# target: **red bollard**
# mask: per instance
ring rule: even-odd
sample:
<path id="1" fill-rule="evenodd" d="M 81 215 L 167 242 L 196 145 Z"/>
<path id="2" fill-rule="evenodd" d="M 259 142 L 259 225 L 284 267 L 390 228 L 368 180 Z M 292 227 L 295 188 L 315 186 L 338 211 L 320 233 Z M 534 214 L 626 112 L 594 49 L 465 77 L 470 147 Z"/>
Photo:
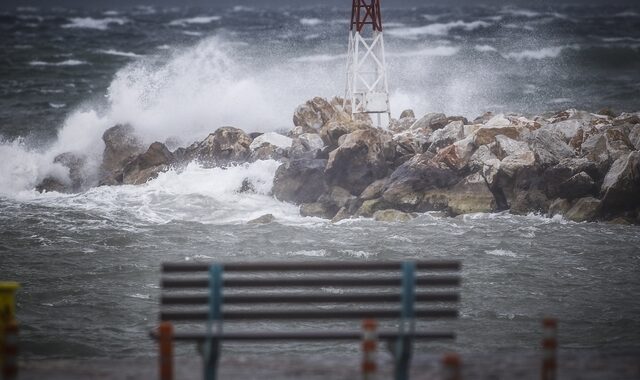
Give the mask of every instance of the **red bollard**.
<path id="1" fill-rule="evenodd" d="M 4 347 L 2 347 L 4 359 L 2 371 L 3 377 L 4 380 L 13 380 L 17 378 L 18 370 L 18 365 L 17 361 L 18 353 L 18 325 L 15 320 L 11 320 L 5 325 L 4 336 Z"/>
<path id="2" fill-rule="evenodd" d="M 162 322 L 159 326 L 158 330 L 159 334 L 159 347 L 160 355 L 159 360 L 160 380 L 172 380 L 174 375 L 173 364 L 173 347 L 172 343 L 173 335 L 173 325 L 169 322 Z"/>
<path id="3" fill-rule="evenodd" d="M 543 358 L 541 378 L 543 380 L 556 380 L 557 364 L 557 320 L 552 318 L 546 318 L 543 320 L 544 336 L 542 344 L 543 348 Z"/>
<path id="4" fill-rule="evenodd" d="M 377 365 L 376 364 L 377 334 L 376 330 L 377 328 L 377 322 L 374 320 L 364 320 L 362 324 L 363 332 L 362 350 L 363 350 L 362 372 L 364 380 L 371 380 L 375 375 Z"/>
<path id="5" fill-rule="evenodd" d="M 443 380 L 461 380 L 461 361 L 459 355 L 454 353 L 450 353 L 443 356 L 442 362 L 443 366 Z"/>

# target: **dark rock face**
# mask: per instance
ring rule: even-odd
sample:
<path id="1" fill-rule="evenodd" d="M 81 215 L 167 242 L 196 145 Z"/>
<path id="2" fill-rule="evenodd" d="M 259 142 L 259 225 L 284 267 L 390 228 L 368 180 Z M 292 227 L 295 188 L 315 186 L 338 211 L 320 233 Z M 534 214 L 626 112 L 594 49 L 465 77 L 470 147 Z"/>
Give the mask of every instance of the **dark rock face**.
<path id="1" fill-rule="evenodd" d="M 529 144 L 535 155 L 536 162 L 543 167 L 547 167 L 558 164 L 561 159 L 575 157 L 575 152 L 564 141 L 562 135 L 555 132 L 544 129 L 540 129 L 535 131 L 530 139 Z"/>
<path id="2" fill-rule="evenodd" d="M 100 176 L 99 185 L 117 185 L 123 183 L 123 169 L 126 163 L 131 160 L 144 149 L 140 140 L 134 133 L 133 127 L 126 125 L 118 125 L 107 130 L 103 135 L 103 139 L 105 147 L 102 164 L 100 170 Z"/>
<path id="3" fill-rule="evenodd" d="M 617 159 L 612 165 L 610 169 L 603 181 L 601 189 L 602 202 L 606 212 L 626 210 L 632 210 L 640 206 L 640 151 L 635 151 Z"/>
<path id="4" fill-rule="evenodd" d="M 349 134 L 338 148 L 330 153 L 326 169 L 327 178 L 330 183 L 345 188 L 353 194 L 358 195 L 370 184 L 376 180 L 385 177 L 388 173 L 388 164 L 384 145 L 390 143 L 390 138 L 373 129 L 363 129 Z"/>
<path id="5" fill-rule="evenodd" d="M 248 224 L 252 224 L 256 225 L 261 224 L 268 224 L 273 222 L 277 219 L 271 214 L 266 214 L 254 219 L 249 221 Z"/>
<path id="6" fill-rule="evenodd" d="M 69 192 L 69 186 L 61 181 L 53 177 L 47 177 L 36 186 L 36 191 L 41 193 L 50 192 L 56 192 L 65 193 Z"/>
<path id="7" fill-rule="evenodd" d="M 65 152 L 55 157 L 53 161 L 54 163 L 59 164 L 68 169 L 69 178 L 68 181 L 64 181 L 53 176 L 48 176 L 36 186 L 36 191 L 41 192 L 54 192 L 73 193 L 78 192 L 85 188 L 88 185 L 85 173 L 86 157 L 77 155 L 70 152 Z"/>
<path id="8" fill-rule="evenodd" d="M 175 160 L 174 156 L 165 145 L 159 142 L 153 142 L 145 153 L 139 155 L 125 165 L 123 171 L 123 183 L 137 185 L 142 184 L 157 177 L 159 173 L 168 170 Z"/>
<path id="9" fill-rule="evenodd" d="M 546 170 L 543 175 L 546 188 L 546 195 L 550 198 L 554 198 L 559 197 L 569 199 L 581 198 L 594 193 L 591 187 L 595 187 L 595 182 L 592 178 L 598 178 L 598 169 L 594 163 L 585 158 L 569 158 L 560 160 L 558 164 Z M 587 187 L 585 182 L 589 182 L 583 175 L 568 182 L 571 178 L 579 174 L 584 172 L 591 180 L 591 185 Z M 571 194 L 572 191 L 579 191 L 578 195 Z"/>
<path id="10" fill-rule="evenodd" d="M 565 216 L 570 220 L 577 222 L 595 221 L 601 212 L 601 201 L 595 198 L 591 197 L 585 197 L 587 198 L 582 198 L 576 201 L 572 206 L 566 213 Z"/>
<path id="11" fill-rule="evenodd" d="M 312 203 L 316 202 L 320 196 L 326 192 L 328 188 L 325 177 L 324 169 L 327 161 L 319 159 L 299 159 L 292 160 L 280 166 L 276 173 L 274 181 L 273 192 L 277 199 L 295 204 Z"/>
<path id="12" fill-rule="evenodd" d="M 223 127 L 208 136 L 205 140 L 193 144 L 187 148 L 182 155 L 182 159 L 186 161 L 197 161 L 207 167 L 224 166 L 230 164 L 244 162 L 248 159 L 251 153 L 250 145 L 252 141 L 251 137 L 241 130 L 233 127 Z"/>
<path id="13" fill-rule="evenodd" d="M 416 206 L 421 202 L 424 191 L 439 188 L 447 188 L 459 182 L 461 178 L 456 171 L 444 164 L 435 162 L 432 155 L 426 153 L 416 156 L 402 165 L 392 173 L 383 193 L 384 200 L 391 205 L 401 210 L 411 211 L 415 210 Z"/>

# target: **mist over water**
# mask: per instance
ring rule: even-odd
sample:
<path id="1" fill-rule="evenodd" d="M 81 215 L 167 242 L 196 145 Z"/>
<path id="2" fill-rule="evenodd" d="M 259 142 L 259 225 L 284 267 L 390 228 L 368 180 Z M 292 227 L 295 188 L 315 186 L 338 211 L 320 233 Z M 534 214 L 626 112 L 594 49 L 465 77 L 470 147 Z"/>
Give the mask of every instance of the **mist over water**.
<path id="1" fill-rule="evenodd" d="M 94 11 L 66 9 L 20 9 L 0 14 L 0 48 L 3 52 L 0 84 L 0 278 L 16 279 L 24 283 L 19 303 L 27 356 L 116 356 L 151 353 L 151 345 L 140 345 L 155 320 L 159 263 L 164 260 L 304 260 L 328 258 L 350 260 L 455 257 L 466 263 L 461 343 L 447 349 L 528 348 L 538 344 L 537 322 L 545 314 L 564 316 L 573 326 L 563 331 L 563 343 L 571 347 L 626 347 L 638 345 L 638 278 L 640 238 L 636 227 L 570 223 L 534 215 L 517 217 L 506 214 L 473 215 L 452 219 L 426 214 L 407 224 L 387 224 L 357 219 L 333 225 L 318 219 L 301 217 L 296 206 L 279 202 L 270 193 L 278 163 L 272 160 L 211 170 L 192 164 L 182 171 L 171 170 L 142 186 L 93 187 L 79 194 L 37 193 L 33 189 L 44 177 L 68 178 L 68 170 L 52 161 L 56 155 L 70 151 L 87 156 L 87 178 L 95 176 L 104 147 L 101 137 L 106 129 L 118 123 L 131 124 L 147 144 L 158 141 L 185 146 L 222 126 L 232 125 L 251 133 L 290 129 L 294 107 L 313 97 L 344 95 L 348 9 L 267 10 L 255 8 L 201 9 L 140 7 Z M 594 111 L 608 106 L 620 111 L 640 110 L 640 23 L 637 9 L 608 7 L 502 8 L 477 6 L 460 8 L 385 9 L 384 18 L 393 117 L 409 107 L 419 116 L 432 111 L 473 118 L 486 111 L 532 114 L 575 107 Z M 246 222 L 270 212 L 279 222 L 264 226 L 250 226 Z M 239 192 L 245 179 L 253 185 L 254 193 Z"/>

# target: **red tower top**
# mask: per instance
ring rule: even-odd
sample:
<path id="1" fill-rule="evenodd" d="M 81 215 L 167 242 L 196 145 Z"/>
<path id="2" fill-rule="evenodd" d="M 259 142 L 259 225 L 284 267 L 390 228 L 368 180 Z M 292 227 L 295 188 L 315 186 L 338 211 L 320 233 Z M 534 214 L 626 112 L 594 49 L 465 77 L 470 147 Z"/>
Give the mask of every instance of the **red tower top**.
<path id="1" fill-rule="evenodd" d="M 380 8 L 380 0 L 353 0 L 352 10 L 351 25 L 350 29 L 352 30 L 355 28 L 357 32 L 361 32 L 365 25 L 372 25 L 374 31 L 382 31 L 382 24 Z"/>

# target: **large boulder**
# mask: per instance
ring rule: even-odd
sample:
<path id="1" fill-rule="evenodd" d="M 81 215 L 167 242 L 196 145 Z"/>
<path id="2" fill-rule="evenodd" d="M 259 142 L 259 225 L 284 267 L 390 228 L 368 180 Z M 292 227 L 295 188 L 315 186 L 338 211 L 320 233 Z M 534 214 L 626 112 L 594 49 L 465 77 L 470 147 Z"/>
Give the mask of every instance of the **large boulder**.
<path id="1" fill-rule="evenodd" d="M 384 200 L 396 208 L 408 211 L 413 211 L 416 207 L 422 201 L 423 193 L 428 190 L 438 188 L 447 188 L 459 182 L 461 178 L 458 172 L 441 162 L 435 162 L 432 155 L 428 153 L 424 153 L 416 156 L 399 167 L 392 173 L 385 187 L 383 194 Z"/>
<path id="2" fill-rule="evenodd" d="M 293 120 L 294 125 L 297 126 L 319 129 L 331 120 L 337 118 L 343 120 L 348 120 L 349 118 L 348 114 L 343 110 L 341 104 L 340 106 L 341 99 L 334 99 L 330 102 L 325 99 L 319 97 L 315 97 L 297 108 L 294 113 Z"/>
<path id="3" fill-rule="evenodd" d="M 133 127 L 129 125 L 117 125 L 105 131 L 102 138 L 105 144 L 105 148 L 103 154 L 102 163 L 100 167 L 99 180 L 99 185 L 117 185 L 122 183 L 123 179 L 123 170 L 124 166 L 144 149 L 140 139 L 136 135 Z"/>
<path id="4" fill-rule="evenodd" d="M 388 173 L 388 166 L 386 154 L 386 147 L 391 141 L 390 137 L 375 129 L 363 129 L 348 134 L 340 146 L 330 153 L 326 169 L 327 179 L 331 184 L 343 187 L 355 195 L 359 195 L 367 186 L 376 180 L 386 177 Z"/>
<path id="5" fill-rule="evenodd" d="M 328 190 L 328 186 L 326 182 L 324 170 L 326 165 L 326 160 L 316 159 L 294 159 L 282 165 L 277 169 L 274 180 L 273 191 L 276 198 L 280 200 L 297 204 L 310 203 L 316 202 L 320 196 Z"/>
<path id="6" fill-rule="evenodd" d="M 602 201 L 605 213 L 615 211 L 628 211 L 633 210 L 640 206 L 640 151 L 635 151 L 617 159 L 611 166 L 603 181 L 601 188 Z"/>
<path id="7" fill-rule="evenodd" d="M 585 138 L 581 145 L 581 156 L 595 163 L 598 168 L 600 175 L 604 175 L 608 170 L 611 164 L 618 159 L 626 155 L 636 149 L 627 136 L 623 128 L 619 127 L 613 127 L 602 131 L 598 131 Z"/>
<path id="8" fill-rule="evenodd" d="M 338 147 L 341 143 L 341 138 L 346 135 L 358 130 L 367 129 L 371 129 L 371 124 L 361 120 L 353 120 L 340 118 L 336 118 L 329 121 L 322 126 L 319 132 L 323 142 L 327 146 L 332 150 Z"/>
<path id="9" fill-rule="evenodd" d="M 473 134 L 474 136 L 474 141 L 478 146 L 493 143 L 497 135 L 502 135 L 515 140 L 520 140 L 520 133 L 519 128 L 512 124 L 510 120 L 501 115 L 498 115 L 493 117 L 481 127 L 477 128 Z"/>
<path id="10" fill-rule="evenodd" d="M 355 216 L 360 217 L 373 217 L 374 213 L 380 210 L 390 209 L 390 205 L 382 198 L 378 198 L 364 201 L 357 211 L 356 210 Z"/>
<path id="11" fill-rule="evenodd" d="M 565 120 L 543 126 L 542 129 L 547 130 L 558 133 L 563 139 L 567 143 L 573 139 L 585 126 L 584 121 L 577 119 L 568 119 L 570 120 Z"/>
<path id="12" fill-rule="evenodd" d="M 585 158 L 568 158 L 562 160 L 556 165 L 545 170 L 543 176 L 545 187 L 545 192 L 549 198 L 563 197 L 569 199 L 581 198 L 589 195 L 593 195 L 596 187 L 596 182 L 599 177 L 596 165 L 591 161 Z"/>
<path id="13" fill-rule="evenodd" d="M 449 121 L 446 115 L 442 113 L 429 113 L 424 116 L 415 122 L 410 128 L 413 130 L 427 130 L 425 129 L 436 130 L 445 127 L 449 122 Z"/>
<path id="14" fill-rule="evenodd" d="M 548 212 L 550 201 L 543 192 L 537 189 L 532 189 L 530 190 L 525 190 L 517 192 L 516 195 L 511 204 L 510 212 L 519 215 L 525 215 L 531 213 L 540 213 L 545 214 Z"/>
<path id="15" fill-rule="evenodd" d="M 184 161 L 197 161 L 204 166 L 209 167 L 223 166 L 235 163 L 245 162 L 250 157 L 252 138 L 240 129 L 232 127 L 221 127 L 202 141 L 193 144 L 184 151 Z"/>
<path id="16" fill-rule="evenodd" d="M 629 138 L 630 143 L 634 146 L 636 150 L 640 150 L 640 124 L 636 124 L 630 129 Z"/>
<path id="17" fill-rule="evenodd" d="M 293 139 L 274 132 L 268 132 L 254 138 L 250 145 L 251 153 L 249 160 L 250 161 L 273 159 L 278 160 L 287 157 L 290 149 L 292 145 Z"/>
<path id="18" fill-rule="evenodd" d="M 578 200 L 574 203 L 570 209 L 566 212 L 565 217 L 570 220 L 577 222 L 595 221 L 600 214 L 601 210 L 601 201 L 595 198 L 591 197 L 586 197 Z"/>
<path id="19" fill-rule="evenodd" d="M 300 215 L 304 217 L 315 217 L 328 219 L 332 219 L 337 213 L 337 209 L 333 208 L 326 204 L 321 202 L 316 202 L 312 203 L 306 203 L 301 205 L 300 210 Z"/>
<path id="20" fill-rule="evenodd" d="M 575 156 L 575 152 L 564 142 L 562 135 L 556 132 L 545 129 L 539 129 L 532 133 L 528 141 L 532 151 L 534 152 L 537 163 L 543 167 L 547 167 L 555 165 L 563 158 L 570 158 Z"/>
<path id="21" fill-rule="evenodd" d="M 142 184 L 157 177 L 159 173 L 166 171 L 174 161 L 174 156 L 165 145 L 159 142 L 153 142 L 145 153 L 139 155 L 126 164 L 123 170 L 123 183 L 137 185 Z"/>
<path id="22" fill-rule="evenodd" d="M 427 141 L 430 145 L 428 151 L 435 153 L 441 148 L 448 146 L 459 140 L 464 139 L 464 125 L 462 121 L 453 121 L 442 128 L 434 131 L 429 137 Z"/>
<path id="23" fill-rule="evenodd" d="M 483 212 L 484 213 L 496 211 L 496 202 L 492 193 L 489 189 L 486 182 L 480 173 L 476 173 L 468 176 L 446 191 L 448 211 L 452 215 L 458 215 L 462 214 Z"/>
<path id="24" fill-rule="evenodd" d="M 291 159 L 300 158 L 316 158 L 318 154 L 325 146 L 323 141 L 319 134 L 315 133 L 304 133 L 293 139 L 292 145 L 289 151 L 289 155 Z"/>

